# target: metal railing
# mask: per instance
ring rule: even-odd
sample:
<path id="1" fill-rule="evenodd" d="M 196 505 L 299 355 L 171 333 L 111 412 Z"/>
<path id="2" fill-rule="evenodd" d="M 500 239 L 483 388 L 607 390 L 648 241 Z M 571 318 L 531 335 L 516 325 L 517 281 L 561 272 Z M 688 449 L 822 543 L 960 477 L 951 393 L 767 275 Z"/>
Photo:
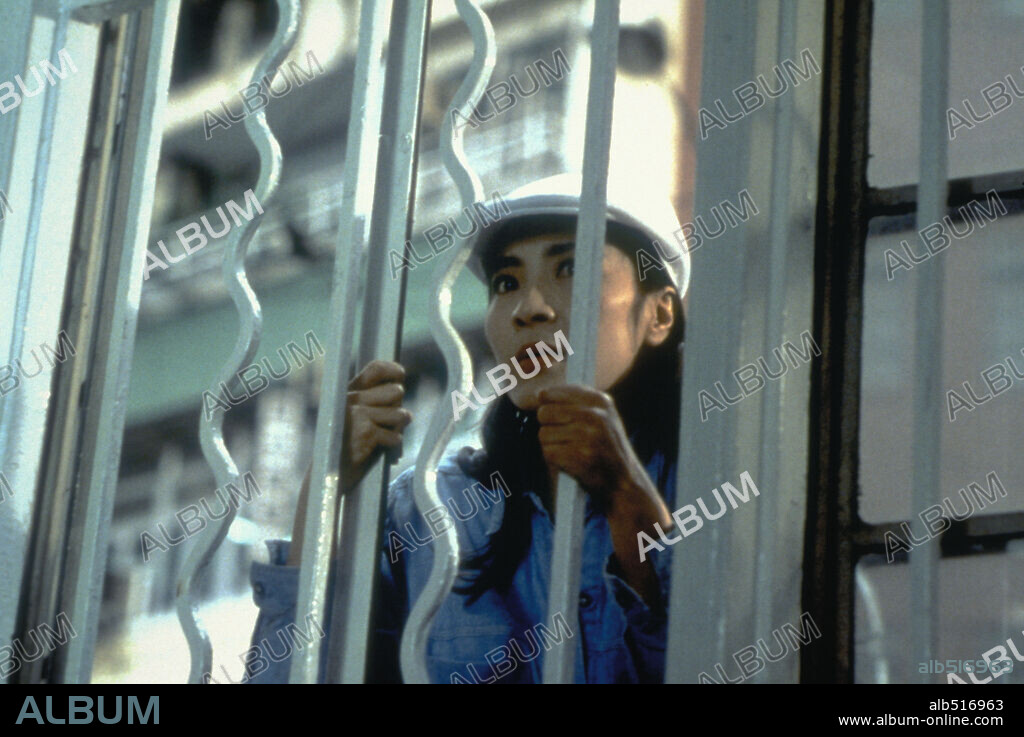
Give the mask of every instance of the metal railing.
<path id="1" fill-rule="evenodd" d="M 601 303 L 607 199 L 607 185 L 619 32 L 619 0 L 595 3 L 583 168 L 583 188 L 577 228 L 570 333 L 577 344 L 576 355 L 567 362 L 567 379 L 569 383 L 593 385 L 597 362 L 596 348 L 601 310 L 592 307 Z M 586 495 L 568 475 L 559 473 L 548 605 L 548 622 L 559 613 L 569 621 L 577 621 Z M 574 679 L 578 643 L 570 637 L 552 646 L 543 661 L 545 683 L 571 683 Z"/>
<path id="2" fill-rule="evenodd" d="M 941 496 L 940 469 L 943 408 L 934 398 L 942 394 L 942 345 L 944 304 L 943 291 L 944 259 L 933 259 L 931 263 L 918 265 L 915 288 L 917 301 L 914 358 L 915 375 L 922 378 L 914 382 L 913 413 L 916 428 L 913 449 L 913 509 L 927 509 Z M 945 124 L 948 101 L 950 18 L 948 0 L 935 0 L 923 4 L 921 78 L 920 164 L 917 219 L 918 227 L 940 220 L 945 215 L 948 185 L 948 141 Z M 937 651 L 939 614 L 938 603 L 938 545 L 920 547 L 910 558 L 911 592 L 911 620 L 915 623 L 912 643 L 913 663 L 928 662 Z M 925 539 L 927 531 L 914 520 L 915 533 Z M 928 682 L 927 675 L 920 675 L 921 682 Z"/>
<path id="3" fill-rule="evenodd" d="M 339 499 L 339 454 L 349 368 L 356 352 L 360 363 L 385 356 L 394 341 L 397 309 L 384 316 L 386 302 L 382 297 L 362 319 L 360 350 L 354 351 L 353 327 L 368 275 L 386 284 L 383 253 L 388 243 L 403 242 L 408 236 L 418 116 L 415 105 L 420 83 L 429 4 L 424 2 L 363 4 L 345 170 L 345 211 L 341 222 L 347 248 L 338 250 L 331 312 L 342 315 L 329 341 L 314 453 L 296 621 L 323 620 L 335 533 L 341 528 L 328 679 L 354 683 L 364 678 L 372 608 L 370 592 L 376 571 L 382 505 L 385 492 L 383 461 L 359 486 Z M 580 266 L 574 292 L 575 314 L 590 320 L 576 329 L 584 335 L 581 359 L 569 362 L 570 381 L 591 383 L 596 359 L 597 313 L 584 308 L 600 295 L 605 200 L 618 34 L 618 1 L 596 3 L 583 178 L 594 185 L 585 189 L 577 239 L 588 247 L 576 250 Z M 434 568 L 404 627 L 401 646 L 401 667 L 406 682 L 428 682 L 425 645 L 435 614 L 454 583 L 458 565 L 458 546 L 453 528 L 434 542 Z M 550 610 L 575 618 L 580 574 L 584 496 L 566 476 L 561 477 L 553 562 Z M 456 391 L 468 393 L 473 374 L 469 354 L 450 321 L 451 287 L 471 253 L 465 240 L 449 250 L 435 268 L 433 335 L 444 355 L 450 379 L 445 397 Z M 451 107 L 467 120 L 482 97 L 494 65 L 496 51 L 491 24 L 476 2 L 457 0 L 457 8 L 474 41 L 474 59 Z M 456 424 L 442 401 L 436 410 L 417 458 L 413 496 L 421 512 L 438 505 L 435 471 Z M 465 160 L 461 142 L 466 126 L 453 127 L 454 116 L 445 116 L 441 137 L 444 161 L 466 207 L 485 198 L 484 188 Z M 545 681 L 570 681 L 574 675 L 575 642 L 552 651 L 545 660 Z M 291 681 L 315 682 L 319 676 L 320 648 L 312 647 L 293 655 Z M 381 84 L 381 70 L 371 62 L 380 57 L 390 9 L 392 54 L 388 61 L 386 86 Z M 381 140 L 401 146 L 401 162 L 375 168 Z M 388 196 L 385 236 L 374 238 L 377 224 L 374 200 Z M 378 136 L 380 121 L 399 120 L 393 136 Z M 369 254 L 377 254 L 376 269 L 365 270 Z"/>

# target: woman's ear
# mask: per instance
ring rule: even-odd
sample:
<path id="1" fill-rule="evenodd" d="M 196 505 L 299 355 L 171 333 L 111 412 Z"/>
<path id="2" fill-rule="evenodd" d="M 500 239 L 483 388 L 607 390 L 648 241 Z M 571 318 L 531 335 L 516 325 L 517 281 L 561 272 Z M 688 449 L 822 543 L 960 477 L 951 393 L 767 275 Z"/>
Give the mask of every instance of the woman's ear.
<path id="1" fill-rule="evenodd" d="M 675 321 L 679 316 L 675 314 L 674 303 L 675 290 L 672 286 L 667 286 L 647 295 L 649 315 L 646 326 L 646 333 L 644 337 L 645 344 L 655 347 L 661 344 L 670 334 Z"/>

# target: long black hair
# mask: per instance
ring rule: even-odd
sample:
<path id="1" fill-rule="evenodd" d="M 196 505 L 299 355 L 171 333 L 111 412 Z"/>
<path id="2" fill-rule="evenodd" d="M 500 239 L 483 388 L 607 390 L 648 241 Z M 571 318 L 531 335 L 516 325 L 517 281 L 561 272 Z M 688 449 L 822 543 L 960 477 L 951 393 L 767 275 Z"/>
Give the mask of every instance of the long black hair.
<path id="1" fill-rule="evenodd" d="M 462 564 L 462 584 L 454 590 L 475 600 L 489 589 L 506 590 L 531 543 L 530 504 L 524 492 L 530 489 L 545 499 L 551 499 L 549 478 L 538 437 L 539 425 L 535 412 L 518 409 L 506 393 L 493 403 L 484 414 L 481 450 L 463 447 L 456 458 L 464 473 L 482 483 L 488 483 L 493 472 L 498 472 L 512 493 L 505 501 L 503 521 L 482 550 L 474 551 Z M 669 469 L 675 464 L 678 444 L 678 413 L 681 384 L 682 350 L 685 326 L 681 303 L 677 295 L 673 298 L 675 319 L 669 335 L 658 347 L 643 345 L 628 372 L 609 390 L 639 460 L 645 465 L 659 452 L 665 457 L 660 478 L 654 480 L 659 489 L 664 489 Z M 541 233 L 574 231 L 575 216 L 566 216 L 562 219 L 550 218 L 512 221 L 496 233 L 483 263 L 488 281 L 495 271 L 496 260 L 507 243 Z M 611 222 L 607 224 L 607 240 L 635 259 L 636 249 L 644 246 L 635 232 Z M 642 297 L 670 283 L 663 272 L 652 273 L 637 282 Z"/>

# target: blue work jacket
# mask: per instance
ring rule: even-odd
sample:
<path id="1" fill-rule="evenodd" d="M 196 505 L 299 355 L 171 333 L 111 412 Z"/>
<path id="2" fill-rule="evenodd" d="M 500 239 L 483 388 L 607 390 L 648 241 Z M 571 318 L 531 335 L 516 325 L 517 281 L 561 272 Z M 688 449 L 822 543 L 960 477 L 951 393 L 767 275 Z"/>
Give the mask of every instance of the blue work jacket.
<path id="1" fill-rule="evenodd" d="M 489 590 L 470 604 L 467 595 L 451 592 L 442 603 L 428 639 L 427 666 L 433 683 L 542 683 L 543 654 L 568 637 L 575 647 L 575 681 L 579 683 L 657 683 L 663 680 L 671 546 L 646 552 L 659 581 L 658 599 L 649 606 L 616 572 L 608 521 L 587 502 L 578 615 L 571 623 L 557 613 L 550 618 L 547 609 L 554 529 L 551 518 L 536 493 L 526 492 L 531 502 L 532 542 L 506 591 Z M 430 576 L 434 533 L 415 505 L 412 494 L 413 472 L 410 467 L 390 484 L 380 563 L 382 595 L 375 630 L 375 656 L 371 679 L 400 682 L 397 652 L 403 624 Z M 299 568 L 286 565 L 289 542 L 270 540 L 270 564 L 253 562 L 250 578 L 259 612 L 247 661 L 249 683 L 287 683 L 292 651 L 311 646 L 296 634 L 295 615 Z M 507 496 L 498 483 L 480 484 L 463 472 L 452 454 L 437 469 L 437 491 L 456 530 L 462 559 L 485 546 L 491 534 L 499 528 Z M 675 466 L 666 469 L 664 457 L 657 454 L 645 468 L 655 484 L 662 478 L 661 491 L 671 508 L 675 486 Z M 299 628 L 316 639 L 315 622 Z M 321 630 L 330 633 L 329 616 Z M 441 529 L 434 513 L 434 529 Z"/>

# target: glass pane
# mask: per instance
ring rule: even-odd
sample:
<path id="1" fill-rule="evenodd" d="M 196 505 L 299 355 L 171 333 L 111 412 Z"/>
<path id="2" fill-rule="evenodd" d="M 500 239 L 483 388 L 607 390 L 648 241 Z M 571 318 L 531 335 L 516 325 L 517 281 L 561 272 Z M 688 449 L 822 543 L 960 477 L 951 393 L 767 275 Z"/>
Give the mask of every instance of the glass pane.
<path id="1" fill-rule="evenodd" d="M 1024 294 L 1020 288 L 1024 259 L 1020 246 L 1024 217 L 1012 214 L 1000 216 L 993 201 L 994 222 L 968 214 L 968 222 L 952 216 L 948 223 L 965 237 L 952 239 L 949 247 L 929 258 L 940 259 L 944 275 L 943 355 L 935 369 L 940 371 L 942 392 L 933 399 L 943 407 L 941 489 L 938 499 L 948 498 L 957 510 L 965 508 L 958 491 L 974 482 L 985 488 L 987 475 L 994 471 L 1008 492 L 983 513 L 1003 513 L 1024 511 L 1024 491 L 1016 480 L 1024 476 L 1024 454 L 1020 453 L 1019 431 L 1024 410 L 1023 380 L 1013 374 L 1024 375 Z M 919 377 L 914 374 L 915 284 L 919 272 L 904 267 L 895 258 L 911 265 L 901 240 L 917 259 L 929 254 L 908 218 L 879 218 L 872 221 L 866 256 L 860 440 L 860 515 L 863 520 L 874 523 L 904 519 L 923 511 L 910 509 L 913 435 L 920 429 L 913 416 L 912 390 Z M 994 384 L 991 391 L 984 382 L 983 371 Z M 962 396 L 974 409 L 959 405 Z M 985 401 L 975 404 L 963 383 L 977 399 Z M 1006 380 L 996 378 L 1005 371 Z"/>
<path id="2" fill-rule="evenodd" d="M 1024 684 L 1024 665 L 1014 654 L 1024 652 L 1024 542 L 1016 541 L 1008 546 L 1007 553 L 944 559 L 939 562 L 939 620 L 937 649 L 930 659 L 943 662 L 943 671 L 947 660 L 971 661 L 970 669 L 989 651 L 991 660 L 997 661 L 1004 657 L 1002 650 L 991 654 L 992 649 L 1001 646 L 1013 668 L 993 679 L 1001 683 Z M 910 615 L 910 566 L 905 564 L 886 564 L 884 556 L 866 556 L 857 567 L 854 657 L 856 683 L 906 683 L 915 681 L 923 665 L 913 662 L 908 645 L 915 624 Z M 929 675 L 928 682 L 946 683 L 948 676 L 943 672 Z M 974 676 L 981 682 L 993 675 L 979 671 Z M 925 664 L 925 672 L 938 671 L 936 664 Z M 964 682 L 971 683 L 969 674 L 959 673 Z"/>
<path id="3" fill-rule="evenodd" d="M 1024 0 L 988 0 L 984 2 L 950 2 L 950 59 L 948 105 L 957 112 L 947 115 L 947 129 L 953 136 L 949 143 L 949 177 L 954 178 L 1024 168 L 1024 147 L 1012 144 L 1024 138 L 1024 58 L 1006 51 L 1019 48 L 1024 32 Z M 919 165 L 921 21 L 922 0 L 875 0 L 871 70 L 869 182 L 878 188 L 916 182 Z"/>

